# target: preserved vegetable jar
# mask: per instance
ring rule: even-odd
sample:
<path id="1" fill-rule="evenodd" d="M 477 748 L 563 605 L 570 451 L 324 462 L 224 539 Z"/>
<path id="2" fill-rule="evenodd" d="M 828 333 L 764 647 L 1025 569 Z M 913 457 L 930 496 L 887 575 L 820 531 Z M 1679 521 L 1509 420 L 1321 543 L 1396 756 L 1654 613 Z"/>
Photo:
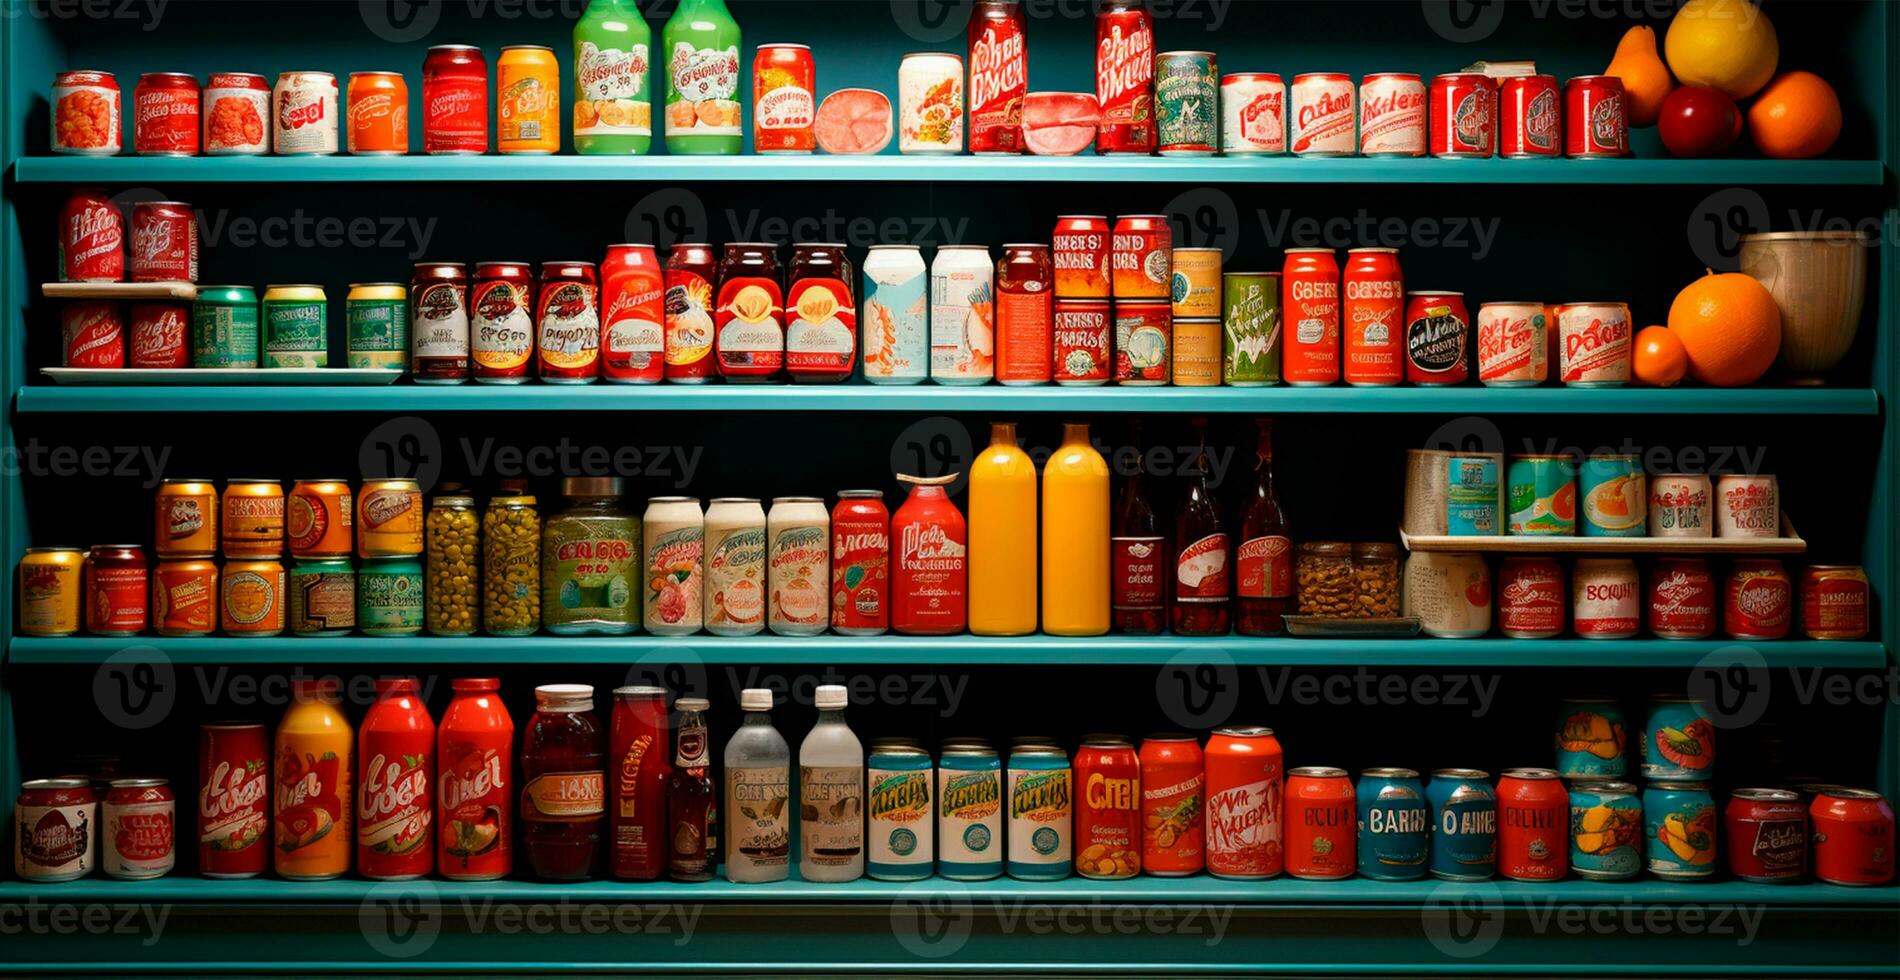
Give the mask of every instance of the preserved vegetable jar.
<path id="1" fill-rule="evenodd" d="M 473 497 L 461 494 L 447 494 L 432 499 L 426 522 L 425 603 L 425 626 L 431 634 L 445 636 L 467 636 L 476 632 L 480 590 L 480 527 Z"/>
<path id="2" fill-rule="evenodd" d="M 541 569 L 541 614 L 548 631 L 558 634 L 626 634 L 638 630 L 641 606 L 637 594 L 641 532 L 639 520 L 621 506 L 622 482 L 619 478 L 564 478 L 561 492 L 568 502 L 565 511 L 547 520 L 542 532 Z"/>
<path id="3" fill-rule="evenodd" d="M 603 818 L 606 812 L 605 735 L 593 709 L 593 688 L 588 685 L 556 684 L 535 688 L 536 708 L 522 739 L 520 817 L 523 828 L 522 844 L 529 867 L 537 877 L 549 880 L 586 880 L 597 872 Z"/>
<path id="4" fill-rule="evenodd" d="M 541 546 L 542 526 L 535 496 L 525 492 L 525 481 L 507 481 L 488 504 L 482 519 L 482 609 L 484 630 L 492 636 L 529 636 L 539 629 L 541 621 Z"/>

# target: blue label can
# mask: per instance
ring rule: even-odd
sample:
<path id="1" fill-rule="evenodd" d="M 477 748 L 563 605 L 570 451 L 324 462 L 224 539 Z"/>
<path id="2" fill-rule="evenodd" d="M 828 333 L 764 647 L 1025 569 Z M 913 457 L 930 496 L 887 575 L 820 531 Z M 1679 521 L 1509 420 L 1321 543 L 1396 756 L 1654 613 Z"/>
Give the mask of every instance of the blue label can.
<path id="1" fill-rule="evenodd" d="M 1715 868 L 1719 819 L 1713 799 L 1704 782 L 1651 782 L 1643 792 L 1643 808 L 1648 870 L 1657 877 L 1672 880 L 1698 880 L 1712 877 Z"/>
<path id="2" fill-rule="evenodd" d="M 1430 847 L 1430 817 L 1425 796 L 1416 771 L 1402 768 L 1374 768 L 1363 771 L 1357 789 L 1358 870 L 1362 876 L 1379 880 L 1412 880 L 1425 877 Z"/>
<path id="3" fill-rule="evenodd" d="M 970 745 L 945 747 L 939 764 L 937 801 L 938 873 L 943 877 L 964 880 L 982 880 L 1001 876 L 1004 869 L 1003 775 L 1000 758 L 994 749 Z"/>
<path id="4" fill-rule="evenodd" d="M 1495 456 L 1452 456 L 1447 461 L 1447 534 L 1457 536 L 1488 536 L 1502 533 L 1500 521 L 1501 502 L 1499 461 Z"/>
<path id="5" fill-rule="evenodd" d="M 1072 770 L 1066 753 L 1058 747 L 1025 744 L 1012 750 L 1008 763 L 1008 833 L 1007 866 L 1009 877 L 1028 880 L 1054 880 L 1068 877 L 1072 869 Z"/>
<path id="6" fill-rule="evenodd" d="M 1576 462 L 1570 455 L 1541 455 L 1521 454 L 1510 456 L 1506 480 L 1506 495 L 1508 502 L 1508 533 L 1514 535 L 1574 535 L 1576 528 Z"/>
<path id="7" fill-rule="evenodd" d="M 1575 782 L 1569 793 L 1570 817 L 1571 867 L 1579 877 L 1596 880 L 1624 880 L 1636 877 L 1642 869 L 1643 859 L 1638 846 L 1643 834 L 1643 805 L 1633 784 L 1619 781 L 1598 780 Z"/>
<path id="8" fill-rule="evenodd" d="M 1556 758 L 1554 768 L 1566 779 L 1623 777 L 1627 774 L 1626 747 L 1626 726 L 1617 700 L 1607 699 L 1564 699 L 1558 706 L 1555 738 Z"/>
<path id="9" fill-rule="evenodd" d="M 867 837 L 866 874 L 875 879 L 904 881 L 926 879 L 934 873 L 934 846 L 933 767 L 930 753 L 911 745 L 888 743 L 875 745 L 867 761 L 867 813 L 869 833 Z"/>
<path id="10" fill-rule="evenodd" d="M 1678 697 L 1651 697 L 1641 747 L 1643 775 L 1648 779 L 1674 781 L 1706 781 L 1712 776 L 1714 761 L 1713 726 L 1705 706 L 1692 698 Z"/>
<path id="11" fill-rule="evenodd" d="M 1430 866 L 1433 876 L 1449 880 L 1483 880 L 1495 874 L 1497 855 L 1497 800 L 1487 772 L 1473 769 L 1440 769 L 1433 772 L 1425 793 L 1433 820 Z"/>
<path id="12" fill-rule="evenodd" d="M 1587 456 L 1581 465 L 1579 477 L 1582 500 L 1582 535 L 1592 537 L 1642 537 L 1646 535 L 1647 479 L 1638 456 L 1634 454 L 1601 454 Z"/>

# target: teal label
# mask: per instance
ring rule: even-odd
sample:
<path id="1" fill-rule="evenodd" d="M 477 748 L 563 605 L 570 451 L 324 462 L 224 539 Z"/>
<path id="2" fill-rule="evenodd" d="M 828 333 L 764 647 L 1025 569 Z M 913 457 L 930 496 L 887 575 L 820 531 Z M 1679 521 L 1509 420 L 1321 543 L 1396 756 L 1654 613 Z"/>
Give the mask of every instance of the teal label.
<path id="1" fill-rule="evenodd" d="M 258 308 L 253 304 L 230 305 L 200 301 L 193 305 L 192 320 L 193 366 L 197 368 L 254 368 L 258 366 L 259 342 L 259 325 Z"/>
<path id="2" fill-rule="evenodd" d="M 1172 149 L 1213 150 L 1216 139 L 1217 123 L 1215 115 L 1219 102 L 1216 80 L 1210 56 L 1196 54 L 1161 55 L 1156 61 L 1155 82 L 1158 141 L 1162 152 Z"/>
<path id="3" fill-rule="evenodd" d="M 1641 750 L 1644 777 L 1651 779 L 1682 780 L 1707 779 L 1714 765 L 1714 727 L 1698 703 L 1680 701 L 1662 701 L 1651 706 Z"/>
<path id="4" fill-rule="evenodd" d="M 1591 777 L 1620 777 L 1626 774 L 1626 732 L 1621 710 L 1613 703 L 1566 702 L 1560 706 L 1556 737 L 1556 770 L 1566 778 Z"/>
<path id="5" fill-rule="evenodd" d="M 420 632 L 423 621 L 423 584 L 420 566 L 415 563 L 407 563 L 398 569 L 363 569 L 357 577 L 357 622 L 363 631 L 372 635 L 402 635 Z"/>
<path id="6" fill-rule="evenodd" d="M 1718 816 L 1709 791 L 1699 786 L 1678 786 L 1671 784 L 1651 784 L 1644 792 L 1642 808 L 1649 869 L 1653 874 L 1668 878 L 1699 878 L 1712 875 L 1715 869 Z"/>
<path id="7" fill-rule="evenodd" d="M 1634 795 L 1604 792 L 1581 786 L 1570 793 L 1570 819 L 1571 863 L 1578 875 L 1586 878 L 1623 879 L 1635 877 L 1641 869 L 1642 861 L 1639 844 L 1644 835 L 1644 816 L 1641 804 Z"/>
<path id="8" fill-rule="evenodd" d="M 327 367 L 326 303 L 320 301 L 266 300 L 264 304 L 265 325 L 265 367 L 284 368 Z"/>
<path id="9" fill-rule="evenodd" d="M 410 345 L 410 335 L 407 302 L 399 300 L 350 300 L 346 305 L 348 359 L 350 368 L 400 368 L 406 366 Z"/>
<path id="10" fill-rule="evenodd" d="M 1448 459 L 1447 533 L 1456 536 L 1488 536 L 1500 533 L 1499 521 L 1500 497 L 1498 463 L 1494 458 L 1479 456 L 1459 456 Z"/>

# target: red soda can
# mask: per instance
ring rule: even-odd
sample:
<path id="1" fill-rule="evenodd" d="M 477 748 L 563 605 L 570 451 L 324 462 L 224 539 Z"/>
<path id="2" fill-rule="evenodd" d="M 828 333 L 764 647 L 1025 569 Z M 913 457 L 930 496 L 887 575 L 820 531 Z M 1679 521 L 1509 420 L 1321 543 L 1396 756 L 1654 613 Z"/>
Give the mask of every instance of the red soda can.
<path id="1" fill-rule="evenodd" d="M 542 380 L 554 383 L 590 383 L 599 375 L 601 336 L 598 299 L 599 281 L 594 263 L 574 261 L 552 261 L 542 263 L 536 309 L 536 344 L 538 373 Z"/>
<path id="2" fill-rule="evenodd" d="M 809 46 L 799 44 L 774 43 L 759 46 L 753 63 L 754 113 L 753 139 L 755 152 L 766 154 L 809 153 L 815 148 L 815 66 Z"/>
<path id="3" fill-rule="evenodd" d="M 1142 843 L 1141 770 L 1138 756 L 1130 741 L 1114 736 L 1088 736 L 1077 751 L 1073 765 L 1073 776 L 1078 798 L 1074 811 L 1074 857 L 1076 873 L 1086 878 L 1099 879 L 1133 878 L 1142 871 Z"/>
<path id="4" fill-rule="evenodd" d="M 1628 154 L 1627 100 L 1621 80 L 1614 76 L 1600 75 L 1573 77 L 1565 84 L 1565 153 L 1572 157 L 1620 157 Z"/>
<path id="5" fill-rule="evenodd" d="M 1052 372 L 1056 384 L 1074 386 L 1093 386 L 1105 384 L 1109 377 L 1112 324 L 1109 300 L 1057 298 L 1053 307 L 1052 342 Z"/>
<path id="6" fill-rule="evenodd" d="M 1141 780 L 1142 872 L 1167 878 L 1201 873 L 1205 863 L 1205 796 L 1204 755 L 1195 736 L 1173 733 L 1152 735 L 1142 740 L 1138 754 Z"/>
<path id="7" fill-rule="evenodd" d="M 1282 275 L 1282 321 L 1285 331 L 1282 365 L 1283 378 L 1291 386 L 1315 386 L 1332 384 L 1340 379 L 1341 341 L 1340 270 L 1332 250 L 1327 248 L 1296 248 L 1287 250 Z"/>
<path id="8" fill-rule="evenodd" d="M 134 91 L 134 149 L 140 155 L 175 156 L 196 156 L 200 150 L 200 85 L 194 76 L 174 71 L 142 74 Z"/>
<path id="9" fill-rule="evenodd" d="M 1111 275 L 1114 298 L 1118 300 L 1170 300 L 1172 284 L 1172 230 L 1165 215 L 1126 215 L 1117 218 L 1111 239 Z"/>
<path id="10" fill-rule="evenodd" d="M 611 827 L 609 859 L 612 876 L 624 880 L 657 880 L 667 867 L 669 850 L 666 828 L 667 787 L 672 771 L 666 690 L 652 685 L 617 688 L 611 722 L 607 778 L 610 800 L 608 809 Z"/>
<path id="11" fill-rule="evenodd" d="M 365 715 L 357 742 L 356 835 L 356 872 L 371 880 L 405 880 L 427 876 L 434 868 L 436 727 L 420 695 L 415 678 L 381 678 L 375 683 L 377 699 Z"/>
<path id="12" fill-rule="evenodd" d="M 1742 788 L 1734 791 L 1724 811 L 1724 835 L 1731 873 L 1740 880 L 1773 883 L 1799 879 L 1806 871 L 1808 843 L 1807 812 L 1798 794 L 1790 790 L 1763 788 Z"/>
<path id="13" fill-rule="evenodd" d="M 60 282 L 119 282 L 125 279 L 125 231 L 123 215 L 102 189 L 75 189 L 62 207 L 59 226 L 58 257 Z"/>
<path id="14" fill-rule="evenodd" d="M 1144 0 L 1105 0 L 1098 11 L 1096 25 L 1096 85 L 1101 114 L 1096 144 L 1098 154 L 1153 154 L 1158 136 L 1153 85 L 1156 49 L 1153 16 Z"/>
<path id="15" fill-rule="evenodd" d="M 141 202 L 134 206 L 131 223 L 129 264 L 131 282 L 196 282 L 198 271 L 198 243 L 195 217 L 189 205 L 178 202 Z"/>
<path id="16" fill-rule="evenodd" d="M 65 303 L 61 309 L 61 324 L 63 344 L 62 366 L 71 367 L 121 369 L 125 367 L 126 355 L 123 319 L 118 305 L 108 301 L 77 301 Z"/>
<path id="17" fill-rule="evenodd" d="M 525 383 L 528 379 L 535 350 L 534 303 L 534 283 L 532 270 L 525 262 L 478 262 L 470 295 L 468 321 L 468 340 L 472 374 L 477 382 L 507 384 Z"/>
<path id="18" fill-rule="evenodd" d="M 1561 153 L 1563 136 L 1561 98 L 1555 78 L 1547 74 L 1506 78 L 1499 87 L 1499 132 L 1498 155 L 1507 158 L 1527 158 L 1557 156 Z"/>
<path id="19" fill-rule="evenodd" d="M 968 21 L 968 82 L 966 90 L 969 109 L 969 150 L 976 154 L 1017 154 L 1023 150 L 1022 112 L 1027 89 L 1027 59 L 1025 17 L 1021 4 L 1015 0 L 977 0 Z"/>
<path id="20" fill-rule="evenodd" d="M 129 366 L 133 368 L 189 368 L 191 364 L 188 303 L 136 303 L 130 306 Z"/>
<path id="21" fill-rule="evenodd" d="M 714 309 L 717 257 L 709 244 L 675 244 L 669 251 L 663 274 L 664 290 L 664 376 L 666 381 L 680 383 L 704 383 L 713 375 Z"/>
<path id="22" fill-rule="evenodd" d="M 1716 630 L 1716 589 L 1708 562 L 1700 558 L 1665 557 L 1657 559 L 1650 576 L 1647 609 L 1647 626 L 1653 636 L 1668 639 L 1706 639 Z"/>
<path id="23" fill-rule="evenodd" d="M 1111 296 L 1111 254 L 1112 232 L 1106 216 L 1071 216 L 1058 217 L 1053 236 L 1054 295 L 1060 299 L 1105 299 Z"/>
<path id="24" fill-rule="evenodd" d="M 1559 774 L 1552 769 L 1520 768 L 1505 771 L 1498 784 L 1497 795 L 1499 813 L 1497 870 L 1501 877 L 1523 881 L 1554 881 L 1563 879 L 1569 870 L 1569 798 Z"/>
<path id="25" fill-rule="evenodd" d="M 1832 788 L 1817 794 L 1808 811 L 1812 827 L 1814 873 L 1819 880 L 1830 884 L 1856 886 L 1877 886 L 1893 882 L 1895 875 L 1895 818 L 1886 798 L 1870 789 Z"/>
<path id="26" fill-rule="evenodd" d="M 1403 380 L 1402 333 L 1405 299 L 1402 273 L 1395 248 L 1358 248 L 1349 250 L 1347 264 L 1342 273 L 1343 311 L 1341 317 L 1344 336 L 1344 380 L 1350 385 L 1395 385 Z"/>
<path id="27" fill-rule="evenodd" d="M 142 632 L 149 623 L 149 569 L 142 547 L 138 545 L 97 545 L 92 547 L 84 563 L 85 617 L 87 632 L 103 636 L 131 636 Z"/>
<path id="28" fill-rule="evenodd" d="M 847 490 L 841 492 L 830 518 L 832 541 L 832 599 L 830 620 L 833 631 L 843 635 L 881 635 L 889 629 L 889 572 L 890 516 L 879 490 Z"/>
<path id="29" fill-rule="evenodd" d="M 1209 873 L 1219 877 L 1253 879 L 1277 877 L 1285 867 L 1282 848 L 1283 792 L 1282 748 L 1269 727 L 1231 726 L 1216 729 L 1205 751 L 1207 814 L 1206 866 Z"/>
<path id="30" fill-rule="evenodd" d="M 1440 157 L 1490 158 L 1496 150 L 1498 89 L 1491 78 L 1479 72 L 1460 72 L 1438 75 L 1433 79 L 1430 90 L 1430 122 L 1432 155 Z"/>
<path id="31" fill-rule="evenodd" d="M 198 870 L 203 877 L 218 879 L 252 878 L 266 871 L 270 860 L 269 817 L 272 800 L 269 779 L 271 753 L 264 724 L 248 722 L 225 722 L 200 725 L 197 807 Z"/>
<path id="32" fill-rule="evenodd" d="M 489 144 L 488 73 L 486 60 L 480 49 L 469 45 L 450 44 L 430 47 L 425 58 L 422 79 L 423 148 L 425 153 L 436 155 L 484 154 Z"/>
<path id="33" fill-rule="evenodd" d="M 497 678 L 456 678 L 451 682 L 454 696 L 437 729 L 438 790 L 436 804 L 439 873 L 449 880 L 491 880 L 503 878 L 512 870 L 514 795 L 512 772 L 514 724 L 498 694 L 500 682 Z"/>
<path id="34" fill-rule="evenodd" d="M 1285 786 L 1287 812 L 1285 826 L 1285 869 L 1290 876 L 1301 879 L 1330 880 L 1352 877 L 1356 872 L 1356 796 L 1346 770 L 1330 767 L 1297 767 L 1288 771 Z"/>
<path id="35" fill-rule="evenodd" d="M 270 145 L 272 110 L 272 86 L 262 75 L 247 73 L 219 73 L 210 74 L 202 91 L 202 150 L 208 155 L 256 155 L 268 152 Z"/>
<path id="36" fill-rule="evenodd" d="M 1786 638 L 1793 621 L 1793 584 L 1781 562 L 1775 559 L 1741 559 L 1733 562 L 1726 582 L 1723 621 L 1724 630 L 1731 638 L 1741 640 L 1767 640 Z"/>
<path id="37" fill-rule="evenodd" d="M 600 336 L 603 378 L 614 383 L 658 384 L 663 378 L 666 366 L 665 289 L 664 273 L 653 246 L 641 244 L 610 244 L 600 272 Z"/>
<path id="38" fill-rule="evenodd" d="M 1004 385 L 1048 384 L 1052 376 L 1052 333 L 1054 290 L 1053 263 L 1050 246 L 1030 244 L 1004 245 L 996 267 L 996 379 Z"/>
<path id="39" fill-rule="evenodd" d="M 1461 292 L 1413 291 L 1408 294 L 1405 323 L 1406 375 L 1409 382 L 1422 385 L 1445 385 L 1462 383 L 1468 379 L 1469 316 Z"/>
<path id="40" fill-rule="evenodd" d="M 1507 637 L 1539 639 L 1559 636 L 1565 628 L 1567 600 L 1563 572 L 1555 557 L 1510 556 L 1502 561 L 1497 578 L 1497 612 L 1501 634 Z"/>

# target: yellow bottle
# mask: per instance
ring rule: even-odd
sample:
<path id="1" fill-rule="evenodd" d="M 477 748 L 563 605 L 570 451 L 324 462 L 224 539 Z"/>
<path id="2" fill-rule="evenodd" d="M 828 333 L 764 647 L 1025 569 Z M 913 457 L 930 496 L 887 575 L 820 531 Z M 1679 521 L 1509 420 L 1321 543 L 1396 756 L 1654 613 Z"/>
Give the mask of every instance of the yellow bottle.
<path id="1" fill-rule="evenodd" d="M 335 878 L 348 872 L 351 854 L 352 728 L 338 706 L 337 683 L 332 679 L 294 681 L 293 700 L 277 730 L 272 786 L 275 793 L 272 825 L 275 836 L 274 869 L 281 877 L 295 879 Z"/>
<path id="2" fill-rule="evenodd" d="M 1042 621 L 1044 631 L 1052 635 L 1088 636 L 1105 634 L 1110 626 L 1110 482 L 1108 465 L 1090 443 L 1087 424 L 1065 423 L 1063 442 L 1045 465 L 1043 476 L 1042 575 Z"/>
<path id="3" fill-rule="evenodd" d="M 1037 626 L 1037 545 L 1036 474 L 1034 464 L 1018 444 L 1014 423 L 993 423 L 991 444 L 980 453 L 970 468 L 968 506 L 968 616 L 970 632 L 978 635 L 1007 636 L 1035 633 Z"/>

